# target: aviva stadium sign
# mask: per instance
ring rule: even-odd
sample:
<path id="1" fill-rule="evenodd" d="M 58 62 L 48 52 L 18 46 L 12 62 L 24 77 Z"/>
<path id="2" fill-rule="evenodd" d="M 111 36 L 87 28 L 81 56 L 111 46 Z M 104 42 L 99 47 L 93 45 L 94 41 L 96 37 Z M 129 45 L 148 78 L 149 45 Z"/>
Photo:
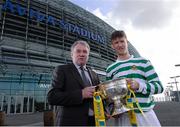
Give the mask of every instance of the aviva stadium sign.
<path id="1" fill-rule="evenodd" d="M 36 20 L 38 22 L 44 22 L 54 26 L 59 27 L 64 30 L 77 34 L 80 36 L 82 36 L 99 43 L 102 44 L 106 43 L 105 42 L 105 38 L 102 36 L 98 34 L 92 32 L 84 28 L 80 27 L 77 25 L 66 22 L 62 19 L 58 19 L 50 15 L 48 15 L 37 10 L 30 8 L 29 9 L 24 7 L 17 3 L 13 4 L 10 0 L 6 0 L 3 4 L 2 9 L 2 11 L 9 11 L 11 13 L 16 14 L 20 16 L 26 16 L 27 18 Z"/>

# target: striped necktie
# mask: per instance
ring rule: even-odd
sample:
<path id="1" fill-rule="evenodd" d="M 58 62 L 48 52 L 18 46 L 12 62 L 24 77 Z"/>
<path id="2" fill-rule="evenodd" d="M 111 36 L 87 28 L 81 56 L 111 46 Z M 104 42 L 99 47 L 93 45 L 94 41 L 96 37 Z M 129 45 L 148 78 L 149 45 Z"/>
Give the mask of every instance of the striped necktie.
<path id="1" fill-rule="evenodd" d="M 85 86 L 91 86 L 90 82 L 86 75 L 85 76 L 85 72 L 83 66 L 80 67 L 82 79 Z M 93 116 L 94 115 L 93 108 L 94 110 L 93 106 L 93 102 L 91 100 L 89 103 L 89 110 L 88 114 L 89 116 Z"/>
<path id="2" fill-rule="evenodd" d="M 81 72 L 81 76 L 84 84 L 86 86 L 90 86 L 90 82 L 86 76 L 85 73 L 83 66 L 80 67 Z"/>

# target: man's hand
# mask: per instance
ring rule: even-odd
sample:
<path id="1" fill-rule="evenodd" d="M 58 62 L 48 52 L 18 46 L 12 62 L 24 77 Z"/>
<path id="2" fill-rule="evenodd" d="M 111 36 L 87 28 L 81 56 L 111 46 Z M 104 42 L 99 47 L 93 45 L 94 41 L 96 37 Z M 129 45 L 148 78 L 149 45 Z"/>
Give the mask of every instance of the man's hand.
<path id="1" fill-rule="evenodd" d="M 83 99 L 88 98 L 92 98 L 93 96 L 94 91 L 95 93 L 95 86 L 89 86 L 91 87 L 87 87 L 82 90 L 82 93 Z"/>
<path id="2" fill-rule="evenodd" d="M 109 119 L 113 117 L 109 114 L 105 112 L 105 117 L 107 121 Z"/>
<path id="3" fill-rule="evenodd" d="M 123 115 L 122 114 L 118 114 L 111 117 L 115 118 L 119 118 Z"/>
<path id="4" fill-rule="evenodd" d="M 130 89 L 134 91 L 138 90 L 139 88 L 139 83 L 135 80 L 129 78 L 125 80 L 128 82 L 126 83 L 130 85 Z"/>

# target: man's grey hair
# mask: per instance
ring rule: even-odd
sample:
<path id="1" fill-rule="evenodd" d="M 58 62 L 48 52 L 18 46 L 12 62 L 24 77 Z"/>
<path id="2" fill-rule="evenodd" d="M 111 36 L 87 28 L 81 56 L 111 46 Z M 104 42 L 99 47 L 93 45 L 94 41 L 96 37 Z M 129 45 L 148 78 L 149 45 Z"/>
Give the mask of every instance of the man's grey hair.
<path id="1" fill-rule="evenodd" d="M 82 40 L 77 40 L 79 41 L 76 41 L 72 44 L 71 49 L 71 53 L 73 51 L 75 46 L 78 44 L 80 44 L 86 46 L 89 50 L 90 52 L 90 47 L 88 43 L 87 42 Z"/>

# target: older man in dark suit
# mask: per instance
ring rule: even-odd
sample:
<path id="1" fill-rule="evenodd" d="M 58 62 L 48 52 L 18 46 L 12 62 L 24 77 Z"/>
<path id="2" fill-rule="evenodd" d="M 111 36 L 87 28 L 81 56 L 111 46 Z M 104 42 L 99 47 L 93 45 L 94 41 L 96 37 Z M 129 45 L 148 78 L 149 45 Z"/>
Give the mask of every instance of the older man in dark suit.
<path id="1" fill-rule="evenodd" d="M 52 89 L 49 91 L 48 96 L 48 100 L 51 105 L 55 105 L 58 107 L 56 111 L 56 125 L 69 126 L 95 126 L 95 123 L 93 109 L 93 93 L 95 90 L 95 86 L 100 83 L 97 74 L 90 69 L 90 68 L 86 66 L 89 56 L 90 48 L 87 42 L 83 41 L 76 41 L 71 47 L 71 55 L 73 63 L 71 64 L 59 66 L 54 70 L 53 78 L 52 83 Z"/>

